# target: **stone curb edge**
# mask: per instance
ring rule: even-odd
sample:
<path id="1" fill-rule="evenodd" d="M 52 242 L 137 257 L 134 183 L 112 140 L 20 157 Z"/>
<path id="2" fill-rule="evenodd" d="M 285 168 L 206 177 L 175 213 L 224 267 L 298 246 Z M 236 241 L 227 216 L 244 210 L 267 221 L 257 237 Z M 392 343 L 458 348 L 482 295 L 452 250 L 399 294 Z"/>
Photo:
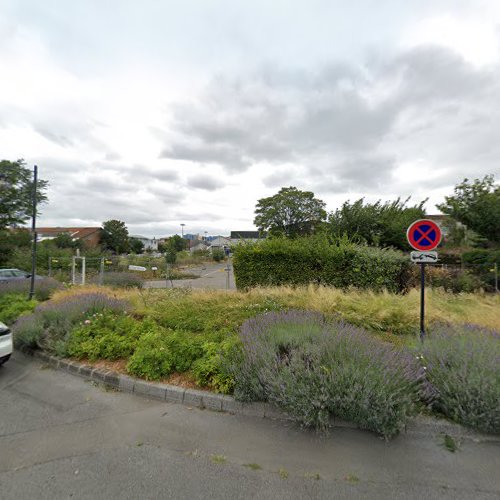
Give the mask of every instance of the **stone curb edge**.
<path id="1" fill-rule="evenodd" d="M 23 349 L 20 351 L 31 355 L 55 369 L 59 369 L 92 381 L 112 387 L 122 392 L 132 393 L 153 399 L 175 403 L 180 403 L 187 406 L 247 416 L 292 421 L 291 417 L 269 403 L 256 402 L 248 403 L 239 402 L 230 396 L 192 389 L 188 389 L 168 384 L 161 384 L 138 379 L 109 370 L 97 368 L 71 360 L 63 359 L 38 350 L 34 351 L 28 351 Z M 438 435 L 447 434 L 477 441 L 491 441 L 500 442 L 500 436 L 488 434 L 483 434 L 454 423 L 430 417 L 417 417 L 410 421 L 403 434 L 412 435 Z M 361 429 L 357 424 L 337 419 L 332 419 L 332 428 L 338 428 Z"/>

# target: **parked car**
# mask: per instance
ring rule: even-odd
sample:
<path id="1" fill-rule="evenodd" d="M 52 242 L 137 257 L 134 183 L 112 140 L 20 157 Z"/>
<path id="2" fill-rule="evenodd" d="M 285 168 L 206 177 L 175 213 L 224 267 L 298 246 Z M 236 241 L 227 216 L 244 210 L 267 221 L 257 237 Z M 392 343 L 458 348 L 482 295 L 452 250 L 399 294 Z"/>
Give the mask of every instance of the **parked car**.
<path id="1" fill-rule="evenodd" d="M 10 357 L 13 350 L 13 345 L 12 334 L 9 328 L 4 324 L 0 322 L 0 365 L 6 362 Z"/>
<path id="2" fill-rule="evenodd" d="M 0 269 L 0 282 L 13 281 L 22 280 L 26 279 L 31 278 L 31 274 L 25 271 L 17 269 Z M 42 276 L 35 275 L 35 279 L 43 279 Z"/>

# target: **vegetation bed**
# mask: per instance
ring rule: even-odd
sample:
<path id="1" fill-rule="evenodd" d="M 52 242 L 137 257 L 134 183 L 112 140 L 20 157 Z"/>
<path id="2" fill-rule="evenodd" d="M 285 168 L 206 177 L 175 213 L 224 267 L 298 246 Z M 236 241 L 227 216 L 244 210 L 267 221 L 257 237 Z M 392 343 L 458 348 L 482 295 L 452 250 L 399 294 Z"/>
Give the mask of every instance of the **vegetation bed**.
<path id="1" fill-rule="evenodd" d="M 500 388 L 498 361 L 500 340 L 492 331 L 500 329 L 500 297 L 481 294 L 452 295 L 440 290 L 429 290 L 428 297 L 429 340 L 422 346 L 416 341 L 418 324 L 418 293 L 413 291 L 405 295 L 352 290 L 344 291 L 319 286 L 254 289 L 248 292 L 201 291 L 184 289 L 118 289 L 88 286 L 56 291 L 50 301 L 38 304 L 31 314 L 21 316 L 14 326 L 16 344 L 46 350 L 61 356 L 85 360 L 117 362 L 129 373 L 150 380 L 164 380 L 174 376 L 217 392 L 232 393 L 241 399 L 272 401 L 304 425 L 326 430 L 331 415 L 348 419 L 388 437 L 398 433 L 410 415 L 422 408 L 430 408 L 468 426 L 499 433 L 499 412 Z M 478 330 L 489 339 L 487 349 L 479 342 L 478 355 L 471 358 L 470 352 L 460 348 L 460 339 L 476 339 Z M 427 360 L 437 359 L 450 364 L 452 375 L 448 379 Z M 247 346 L 256 344 L 265 356 L 260 360 Z M 452 341 L 438 343 L 443 330 Z M 468 385 L 459 382 L 469 374 L 474 376 Z M 466 323 L 476 324 L 474 328 L 462 327 Z M 471 371 L 462 370 L 466 360 Z M 252 329 L 253 321 L 264 326 Z M 482 402 L 473 405 L 474 397 Z"/>

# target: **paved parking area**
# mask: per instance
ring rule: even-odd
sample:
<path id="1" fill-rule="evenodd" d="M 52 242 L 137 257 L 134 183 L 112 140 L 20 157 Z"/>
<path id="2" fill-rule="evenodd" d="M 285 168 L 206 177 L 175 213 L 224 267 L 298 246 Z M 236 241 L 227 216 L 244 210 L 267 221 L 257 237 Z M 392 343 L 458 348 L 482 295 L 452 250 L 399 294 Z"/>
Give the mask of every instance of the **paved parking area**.
<path id="1" fill-rule="evenodd" d="M 64 372 L 55 371 L 29 357 L 15 352 L 13 359 L 0 369 L 0 497 L 5 500 L 74 498 L 105 499 L 169 498 L 176 499 L 255 499 L 356 498 L 379 499 L 497 499 L 499 494 L 500 451 L 498 442 L 463 441 L 458 452 L 450 453 L 443 447 L 439 436 L 405 435 L 387 443 L 370 433 L 340 428 L 326 438 L 304 431 L 289 423 L 200 410 L 180 405 L 153 401 L 136 396 L 107 390 Z"/>
<path id="2" fill-rule="evenodd" d="M 198 276 L 199 278 L 167 281 L 165 280 L 153 280 L 145 282 L 145 288 L 168 288 L 172 287 L 181 288 L 187 288 L 233 290 L 236 289 L 232 265 L 232 261 L 227 262 L 208 264 L 204 266 L 186 269 L 186 271 Z M 227 269 L 229 266 L 229 274 Z"/>

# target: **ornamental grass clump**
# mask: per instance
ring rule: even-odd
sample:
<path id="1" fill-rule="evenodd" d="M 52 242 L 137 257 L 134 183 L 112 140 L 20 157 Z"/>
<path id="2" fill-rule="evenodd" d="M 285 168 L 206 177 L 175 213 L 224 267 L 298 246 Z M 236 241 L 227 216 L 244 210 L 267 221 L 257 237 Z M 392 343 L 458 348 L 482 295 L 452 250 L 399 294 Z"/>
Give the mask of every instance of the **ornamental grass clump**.
<path id="1" fill-rule="evenodd" d="M 408 417 L 415 412 L 418 404 L 423 369 L 416 364 L 415 358 L 375 339 L 363 330 L 339 321 L 327 321 L 318 313 L 291 311 L 263 315 L 245 322 L 240 333 L 242 347 L 239 360 L 233 364 L 233 375 L 235 379 L 235 395 L 237 399 L 249 401 L 255 400 L 268 401 L 280 407 L 302 425 L 324 431 L 331 425 L 331 416 L 355 422 L 360 427 L 374 431 L 388 438 L 395 435 L 405 426 Z"/>
<path id="2" fill-rule="evenodd" d="M 426 380 L 432 393 L 429 402 L 434 409 L 457 422 L 485 432 L 500 433 L 500 337 L 498 333 L 487 329 L 469 325 L 460 327 L 443 325 L 434 329 L 426 339 L 417 356 L 426 371 Z"/>
<path id="3" fill-rule="evenodd" d="M 62 355 L 66 355 L 66 344 L 73 327 L 90 315 L 107 311 L 118 313 L 128 311 L 130 306 L 126 301 L 110 297 L 102 293 L 88 293 L 65 297 L 61 300 L 44 303 L 37 306 L 32 315 L 20 317 L 13 327 L 15 345 L 20 347 L 24 346 L 31 349 L 41 348 Z"/>

